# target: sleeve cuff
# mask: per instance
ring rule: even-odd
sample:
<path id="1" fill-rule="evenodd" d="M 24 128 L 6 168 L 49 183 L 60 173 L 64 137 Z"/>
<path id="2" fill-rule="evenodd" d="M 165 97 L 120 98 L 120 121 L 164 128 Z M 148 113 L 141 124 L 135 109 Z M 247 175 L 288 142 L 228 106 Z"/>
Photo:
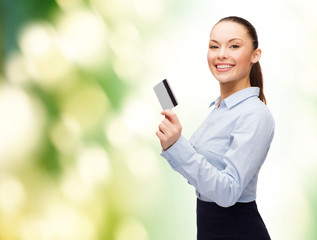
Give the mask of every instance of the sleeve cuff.
<path id="1" fill-rule="evenodd" d="M 194 152 L 195 154 L 195 151 L 190 143 L 186 138 L 181 135 L 181 136 L 170 148 L 165 151 L 162 151 L 161 156 L 166 159 L 173 169 L 177 169 L 184 162 L 191 157 Z"/>

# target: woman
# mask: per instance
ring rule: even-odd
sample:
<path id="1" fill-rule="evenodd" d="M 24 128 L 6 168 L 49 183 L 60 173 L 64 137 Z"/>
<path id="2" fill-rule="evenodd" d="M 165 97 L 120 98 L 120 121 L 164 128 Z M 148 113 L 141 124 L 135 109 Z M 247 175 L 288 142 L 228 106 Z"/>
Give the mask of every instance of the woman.
<path id="1" fill-rule="evenodd" d="M 160 141 L 163 150 L 161 154 L 169 163 L 173 169 L 183 175 L 196 190 L 197 200 L 197 239 L 202 240 L 224 239 L 265 240 L 270 239 L 268 232 L 257 209 L 256 200 L 256 188 L 259 171 L 267 155 L 274 133 L 274 120 L 266 105 L 266 101 L 263 91 L 263 80 L 259 60 L 261 56 L 261 51 L 258 47 L 258 41 L 256 31 L 252 25 L 244 19 L 237 17 L 228 17 L 220 20 L 211 31 L 207 58 L 210 71 L 219 82 L 220 88 L 220 97 L 211 103 L 214 108 L 207 118 L 188 141 L 181 135 L 182 127 L 175 113 L 170 110 L 166 110 L 161 113 L 166 117 L 159 125 L 159 129 L 156 133 Z"/>

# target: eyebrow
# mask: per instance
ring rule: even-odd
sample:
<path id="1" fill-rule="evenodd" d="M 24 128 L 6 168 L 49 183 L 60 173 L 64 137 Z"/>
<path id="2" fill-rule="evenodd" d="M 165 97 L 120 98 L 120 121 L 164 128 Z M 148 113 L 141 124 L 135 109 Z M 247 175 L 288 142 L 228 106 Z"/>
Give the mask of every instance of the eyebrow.
<path id="1" fill-rule="evenodd" d="M 243 42 L 243 40 L 239 38 L 234 38 L 232 39 L 231 39 L 227 42 L 231 42 L 235 40 L 239 40 Z M 208 41 L 216 42 L 214 43 L 219 43 L 217 40 L 211 39 Z"/>

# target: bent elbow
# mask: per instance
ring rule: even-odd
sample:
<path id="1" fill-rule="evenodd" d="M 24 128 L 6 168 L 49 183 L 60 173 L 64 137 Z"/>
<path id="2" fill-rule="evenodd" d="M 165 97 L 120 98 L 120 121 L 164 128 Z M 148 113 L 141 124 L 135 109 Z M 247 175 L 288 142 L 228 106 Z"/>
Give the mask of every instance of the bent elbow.
<path id="1" fill-rule="evenodd" d="M 213 181 L 208 184 L 200 185 L 204 187 L 202 187 L 198 188 L 198 192 L 202 193 L 201 194 L 217 204 L 218 205 L 225 208 L 233 206 L 237 202 L 240 197 L 242 193 L 242 185 L 239 180 L 240 179 L 236 180 L 235 178 L 231 177 L 228 175 L 222 175 L 225 176 L 221 179 L 218 179 L 218 181 Z"/>
<path id="2" fill-rule="evenodd" d="M 233 181 L 232 183 L 227 185 L 226 189 L 222 189 L 214 198 L 215 202 L 220 206 L 225 208 L 230 207 L 236 204 L 241 195 L 242 190 L 241 192 L 240 186 L 238 183 Z"/>
<path id="3" fill-rule="evenodd" d="M 236 204 L 237 200 L 237 199 L 230 198 L 230 199 L 228 198 L 226 199 L 216 200 L 215 202 L 220 206 L 226 208 L 230 207 Z"/>

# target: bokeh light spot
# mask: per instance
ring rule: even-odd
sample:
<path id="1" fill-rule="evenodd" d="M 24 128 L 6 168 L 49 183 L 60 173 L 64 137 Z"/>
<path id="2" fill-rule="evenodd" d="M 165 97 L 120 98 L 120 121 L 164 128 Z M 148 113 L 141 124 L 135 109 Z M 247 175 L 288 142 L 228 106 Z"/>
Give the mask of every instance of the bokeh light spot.
<path id="1" fill-rule="evenodd" d="M 116 240 L 128 240 L 126 239 L 133 240 L 146 240 L 150 239 L 148 237 L 147 231 L 143 224 L 139 221 L 136 219 L 124 219 L 119 225 L 115 239 Z"/>
<path id="2" fill-rule="evenodd" d="M 29 78 L 29 74 L 27 68 L 27 64 L 25 59 L 24 56 L 18 53 L 12 53 L 8 58 L 6 62 L 5 68 L 6 78 L 10 81 L 17 84 L 22 84 L 26 83 Z"/>
<path id="3" fill-rule="evenodd" d="M 115 54 L 115 57 L 112 63 L 114 70 L 119 77 L 124 80 L 135 81 L 139 81 L 138 75 L 142 69 L 142 65 L 140 49 L 141 39 L 140 34 L 136 26 L 129 22 L 120 21 L 117 25 L 114 32 L 111 33 L 110 38 L 110 45 L 112 49 Z"/>
<path id="4" fill-rule="evenodd" d="M 77 171 L 72 170 L 68 170 L 64 177 L 62 184 L 62 191 L 68 199 L 77 203 L 82 203 L 89 199 L 91 197 L 92 193 L 92 189 L 89 184 L 86 184 L 83 179 L 79 174 Z"/>
<path id="5" fill-rule="evenodd" d="M 46 23 L 33 23 L 24 27 L 20 35 L 20 46 L 23 54 L 24 54 L 29 75 L 38 83 L 42 86 L 48 88 L 54 86 L 59 83 L 63 77 L 67 74 L 71 67 L 70 63 L 66 57 L 62 52 L 59 46 L 59 42 L 57 34 L 54 28 L 50 24 Z"/>
<path id="6" fill-rule="evenodd" d="M 125 152 L 124 151 L 126 163 L 128 168 L 135 178 L 136 178 L 143 181 L 154 180 L 158 177 L 159 169 L 158 163 L 157 162 L 157 158 L 153 151 L 147 147 L 143 147 L 142 145 L 132 144 L 130 142 L 129 147 L 126 147 Z"/>
<path id="7" fill-rule="evenodd" d="M 108 104 L 108 100 L 104 92 L 98 86 L 84 85 L 71 95 L 67 96 L 68 99 L 65 99 L 65 103 L 63 103 L 63 109 L 64 114 L 71 117 L 76 121 L 77 121 L 83 130 L 90 130 L 98 124 L 102 120 L 107 109 Z"/>
<path id="8" fill-rule="evenodd" d="M 21 159 L 30 154 L 38 142 L 41 135 L 42 124 L 41 111 L 37 108 L 37 104 L 22 90 L 18 88 L 11 87 L 7 85 L 0 85 L 0 110 L 1 114 L 0 121 L 0 167 L 10 166 L 16 164 L 21 164 Z"/>
<path id="9" fill-rule="evenodd" d="M 56 147 L 59 151 L 60 153 L 67 154 L 72 154 L 76 152 L 76 151 L 80 146 L 81 142 L 82 132 L 80 126 L 77 121 L 76 121 L 71 117 L 67 116 L 63 116 L 61 120 L 56 123 L 53 127 L 51 133 L 51 138 L 52 142 Z"/>
<path id="10" fill-rule="evenodd" d="M 62 50 L 69 57 L 81 66 L 90 69 L 94 69 L 98 67 L 105 61 L 107 54 L 107 28 L 104 21 L 99 17 L 91 12 L 83 9 L 84 10 L 77 10 L 70 13 L 61 17 L 58 29 L 60 33 Z"/>
<path id="11" fill-rule="evenodd" d="M 84 240 L 95 239 L 96 235 L 96 231 L 94 226 L 90 219 L 86 216 L 73 207 L 70 206 L 63 203 L 59 203 L 57 202 L 47 206 L 46 213 L 46 218 L 49 225 L 53 233 L 54 239 L 65 240 Z"/>
<path id="12" fill-rule="evenodd" d="M 133 141 L 133 136 L 130 131 L 126 124 L 119 115 L 107 121 L 105 125 L 104 130 L 106 136 L 112 144 L 116 147 L 121 147 L 129 145 L 130 142 Z"/>
<path id="13" fill-rule="evenodd" d="M 0 208 L 2 212 L 6 212 L 10 213 L 17 211 L 23 204 L 26 198 L 24 186 L 22 184 L 19 180 L 13 177 L 5 177 L 4 179 L 0 180 Z"/>
<path id="14" fill-rule="evenodd" d="M 94 184 L 106 182 L 109 178 L 111 173 L 110 168 L 109 160 L 106 151 L 102 148 L 98 146 L 93 146 L 95 147 L 90 147 L 83 150 L 79 157 L 78 162 L 78 170 L 80 175 L 85 182 L 93 186 Z"/>

